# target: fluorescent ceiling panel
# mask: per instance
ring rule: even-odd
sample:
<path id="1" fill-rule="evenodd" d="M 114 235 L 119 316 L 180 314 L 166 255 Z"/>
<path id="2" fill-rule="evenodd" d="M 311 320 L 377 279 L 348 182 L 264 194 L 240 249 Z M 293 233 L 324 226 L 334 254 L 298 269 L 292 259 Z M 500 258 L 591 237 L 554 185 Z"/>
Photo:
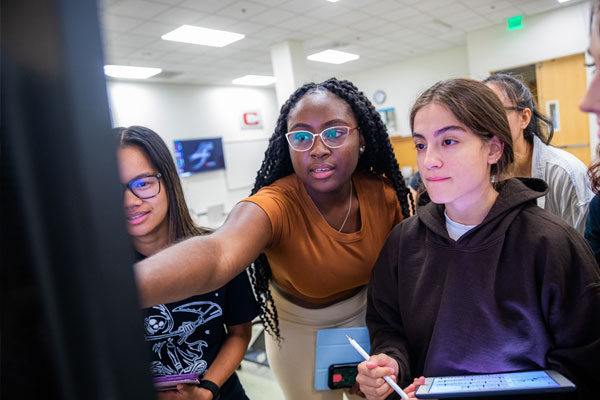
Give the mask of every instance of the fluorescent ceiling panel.
<path id="1" fill-rule="evenodd" d="M 329 49 L 324 51 L 307 56 L 308 60 L 321 62 L 335 64 L 340 64 L 359 59 L 361 57 L 355 54 L 334 50 Z"/>
<path id="2" fill-rule="evenodd" d="M 162 72 L 162 69 L 158 68 L 140 67 L 131 66 L 109 65 L 104 65 L 104 71 L 105 75 L 112 77 L 118 78 L 137 79 L 146 79 Z"/>
<path id="3" fill-rule="evenodd" d="M 266 86 L 275 83 L 276 78 L 271 76 L 251 75 L 245 75 L 245 76 L 232 80 L 233 84 L 241 85 L 258 86 Z"/>
<path id="4" fill-rule="evenodd" d="M 163 40 L 173 41 L 216 47 L 223 47 L 240 40 L 244 38 L 246 35 L 236 33 L 212 29 L 188 25 L 182 25 L 182 26 L 161 36 Z"/>

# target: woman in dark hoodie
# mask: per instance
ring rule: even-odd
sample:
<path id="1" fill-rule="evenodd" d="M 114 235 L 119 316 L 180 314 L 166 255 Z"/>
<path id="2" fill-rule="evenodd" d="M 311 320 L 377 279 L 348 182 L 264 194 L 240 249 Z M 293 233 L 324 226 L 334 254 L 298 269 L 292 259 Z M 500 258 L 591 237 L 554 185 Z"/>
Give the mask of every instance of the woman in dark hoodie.
<path id="1" fill-rule="evenodd" d="M 368 291 L 367 322 L 371 337 L 371 358 L 360 365 L 357 380 L 369 399 L 383 399 L 393 391 L 381 377 L 388 374 L 404 386 L 420 375 L 440 376 L 550 369 L 558 370 L 578 384 L 577 396 L 591 399 L 597 390 L 593 383 L 600 373 L 600 275 L 591 250 L 581 235 L 561 219 L 536 206 L 535 199 L 547 193 L 547 185 L 540 179 L 518 178 L 496 181 L 513 159 L 511 135 L 503 105 L 493 91 L 480 82 L 462 78 L 436 83 L 418 98 L 409 116 L 420 174 L 432 202 L 418 209 L 417 215 L 405 220 L 392 231 L 374 268 Z M 412 397 L 423 380 L 421 376 L 406 388 Z"/>

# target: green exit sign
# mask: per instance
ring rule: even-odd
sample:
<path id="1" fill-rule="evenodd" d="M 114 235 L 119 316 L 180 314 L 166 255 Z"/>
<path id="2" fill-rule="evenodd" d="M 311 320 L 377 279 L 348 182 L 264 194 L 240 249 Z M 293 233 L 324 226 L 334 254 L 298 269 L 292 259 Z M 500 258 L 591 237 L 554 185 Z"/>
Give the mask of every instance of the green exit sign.
<path id="1" fill-rule="evenodd" d="M 516 16 L 507 19 L 507 31 L 518 30 L 516 29 L 521 29 L 524 27 L 523 22 L 523 17 L 521 16 Z"/>

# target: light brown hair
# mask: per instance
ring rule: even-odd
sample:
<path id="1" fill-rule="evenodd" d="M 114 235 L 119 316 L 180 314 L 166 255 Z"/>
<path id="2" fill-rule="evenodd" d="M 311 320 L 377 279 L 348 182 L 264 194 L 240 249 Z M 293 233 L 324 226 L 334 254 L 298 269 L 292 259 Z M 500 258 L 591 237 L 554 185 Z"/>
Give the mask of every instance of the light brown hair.
<path id="1" fill-rule="evenodd" d="M 495 135 L 504 145 L 503 153 L 497 163 L 491 166 L 491 176 L 498 176 L 502 174 L 514 159 L 513 147 L 511 134 L 505 110 L 498 96 L 488 87 L 484 83 L 469 79 L 452 79 L 436 83 L 420 95 L 413 106 L 410 115 L 410 127 L 413 134 L 415 116 L 420 109 L 430 104 L 434 103 L 445 106 L 458 120 L 483 140 L 488 141 Z"/>

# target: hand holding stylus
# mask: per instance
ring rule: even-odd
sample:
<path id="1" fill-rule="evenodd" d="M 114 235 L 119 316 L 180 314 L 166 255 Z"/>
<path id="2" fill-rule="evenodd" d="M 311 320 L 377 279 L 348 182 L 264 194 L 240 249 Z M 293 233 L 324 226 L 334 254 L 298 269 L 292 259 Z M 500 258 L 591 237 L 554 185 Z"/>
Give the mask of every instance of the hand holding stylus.
<path id="1" fill-rule="evenodd" d="M 361 386 L 361 391 L 370 399 L 375 399 L 384 398 L 391 393 L 390 387 L 400 395 L 404 399 L 410 398 L 395 382 L 398 372 L 398 366 L 395 360 L 390 357 L 383 354 L 377 355 L 370 357 L 354 339 L 346 335 L 350 343 L 361 355 L 367 361 L 359 365 L 359 373 L 357 380 Z M 389 386 L 379 384 L 382 377 Z"/>

